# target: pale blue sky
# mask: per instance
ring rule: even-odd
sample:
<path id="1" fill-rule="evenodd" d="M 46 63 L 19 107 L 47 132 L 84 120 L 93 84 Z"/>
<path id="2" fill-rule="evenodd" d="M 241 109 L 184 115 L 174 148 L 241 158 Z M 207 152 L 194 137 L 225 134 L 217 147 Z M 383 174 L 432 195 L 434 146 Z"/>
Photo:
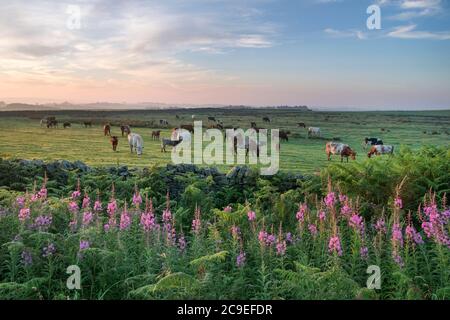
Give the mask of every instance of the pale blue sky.
<path id="1" fill-rule="evenodd" d="M 329 107 L 420 108 L 435 108 L 450 107 L 450 7 L 448 0 L 244 0 L 86 1 L 1 1 L 0 25 L 0 100 L 22 99 L 27 100 L 67 100 L 75 102 L 110 101 L 148 101 L 172 103 L 273 105 L 286 104 L 302 104 Z M 372 4 L 380 5 L 382 29 L 371 31 L 366 28 L 367 7 Z M 78 5 L 81 11 L 81 30 L 71 30 L 66 27 L 68 5 Z"/>

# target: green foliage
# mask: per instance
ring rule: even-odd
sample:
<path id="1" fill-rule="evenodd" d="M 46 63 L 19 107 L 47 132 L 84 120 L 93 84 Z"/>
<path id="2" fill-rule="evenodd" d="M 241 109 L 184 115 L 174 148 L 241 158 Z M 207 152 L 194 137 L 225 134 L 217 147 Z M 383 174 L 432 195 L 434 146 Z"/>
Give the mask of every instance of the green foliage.
<path id="1" fill-rule="evenodd" d="M 393 157 L 380 157 L 356 163 L 332 164 L 319 175 L 303 177 L 280 173 L 273 177 L 258 177 L 252 169 L 241 168 L 236 176 L 221 174 L 209 168 L 171 166 L 127 171 L 128 175 L 121 175 L 118 168 L 91 168 L 85 171 L 56 168 L 48 181 L 49 199 L 29 203 L 32 219 L 23 223 L 18 220 L 19 208 L 14 199 L 23 193 L 13 188 L 10 180 L 5 188 L 0 188 L 0 299 L 289 299 L 450 299 L 449 249 L 426 237 L 418 222 L 417 207 L 431 187 L 436 193 L 436 202 L 440 204 L 449 188 L 449 152 L 444 148 L 425 148 L 417 151 L 403 149 Z M 116 216 L 118 225 L 125 200 L 133 223 L 127 229 L 106 231 L 102 228 L 110 218 L 104 209 L 92 224 L 72 230 L 69 226 L 72 216 L 68 209 L 68 196 L 76 187 L 78 181 L 93 201 L 99 189 L 104 208 L 111 195 L 112 183 L 120 207 Z M 335 209 L 340 219 L 337 224 L 343 252 L 341 257 L 329 253 L 328 246 L 334 232 L 330 209 L 325 208 L 322 197 L 327 193 L 329 176 L 335 192 L 350 195 L 352 207 L 365 215 L 365 237 L 360 237 L 339 212 L 342 205 L 339 201 Z M 392 259 L 392 225 L 394 221 L 392 200 L 395 195 L 395 187 L 407 176 L 400 192 L 405 207 L 398 212 L 402 229 L 408 224 L 408 208 L 412 213 L 412 222 L 426 242 L 422 245 L 413 245 L 405 238 L 401 252 L 405 266 L 399 267 Z M 140 223 L 141 210 L 130 205 L 136 184 L 142 195 L 152 197 L 158 229 L 144 232 Z M 66 289 L 66 267 L 73 264 L 80 266 L 82 273 L 82 289 L 75 292 Z M 379 265 L 382 271 L 382 286 L 380 290 L 366 289 L 368 265 Z M 175 238 L 168 237 L 161 215 L 169 191 L 170 209 L 174 218 L 173 230 Z M 39 230 L 32 226 L 33 219 L 42 214 L 52 215 L 52 223 L 48 230 Z M 371 224 L 384 211 L 388 234 L 378 235 Z M 35 178 L 40 188 L 43 176 L 27 173 L 21 169 L 28 192 L 32 192 Z M 198 234 L 191 231 L 196 206 L 201 209 L 201 228 Z M 272 245 L 262 245 L 258 236 L 263 229 L 274 237 Z M 307 203 L 308 209 L 301 223 L 296 219 L 299 203 Z M 286 240 L 287 248 L 283 255 L 276 250 L 281 240 Z M 51 243 L 57 248 L 53 255 L 45 256 L 44 250 Z M 321 210 L 327 211 L 326 221 L 320 222 L 316 214 Z M 368 248 L 367 260 L 361 258 L 359 249 L 364 245 Z M 80 250 L 80 240 L 89 240 L 90 248 Z M 256 213 L 256 220 L 250 222 L 246 213 L 251 210 Z M 6 162 L 16 169 L 15 161 L 3 161 L 3 170 L 7 170 Z M 315 236 L 308 228 L 314 223 L 319 233 Z M 187 248 L 180 245 L 181 232 L 187 241 Z M 241 265 L 237 265 L 238 257 L 245 252 L 245 260 Z M 24 262 L 24 252 L 32 258 L 31 265 Z M 288 231 L 292 236 L 292 242 L 287 240 Z M 229 204 L 232 210 L 223 210 Z M 76 217 L 82 221 L 82 212 Z"/>
<path id="2" fill-rule="evenodd" d="M 415 210 L 421 201 L 420 195 L 426 194 L 429 190 L 433 190 L 439 199 L 450 192 L 450 149 L 443 147 L 423 147 L 422 149 L 414 151 L 408 148 L 402 148 L 397 156 L 391 157 L 377 157 L 361 162 L 346 164 L 334 164 L 323 170 L 321 174 L 323 188 L 325 188 L 329 177 L 343 193 L 356 197 L 361 197 L 363 209 L 367 213 L 373 213 L 375 208 L 379 208 L 384 204 L 386 199 L 392 198 L 396 187 L 406 177 L 405 182 L 400 193 L 408 209 Z"/>

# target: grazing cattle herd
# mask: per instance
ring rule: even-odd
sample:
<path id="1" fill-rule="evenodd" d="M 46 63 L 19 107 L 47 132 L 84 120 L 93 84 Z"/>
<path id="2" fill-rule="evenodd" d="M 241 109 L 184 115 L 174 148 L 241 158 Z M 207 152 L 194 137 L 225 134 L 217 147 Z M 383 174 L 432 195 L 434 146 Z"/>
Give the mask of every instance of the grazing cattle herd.
<path id="1" fill-rule="evenodd" d="M 170 146 L 174 148 L 184 140 L 190 139 L 190 134 L 194 134 L 194 126 L 191 124 L 183 124 L 178 127 L 173 129 L 171 138 L 161 138 L 161 130 L 152 131 L 152 140 L 159 140 L 161 144 L 161 152 L 166 152 L 166 147 Z M 339 155 L 342 163 L 345 157 L 348 163 L 348 158 L 356 160 L 356 152 L 347 144 L 334 141 L 326 142 L 325 151 L 329 162 L 332 155 Z M 374 156 L 387 154 L 391 156 L 394 152 L 394 146 L 390 145 L 385 145 L 381 139 L 372 137 L 366 137 L 362 140 L 364 149 L 370 148 L 367 154 L 368 158 Z M 129 125 L 122 124 L 120 127 L 122 137 L 127 136 L 131 153 L 135 152 L 139 156 L 143 154 L 144 142 L 142 136 L 136 133 L 132 133 Z M 248 137 L 243 138 L 238 136 L 234 138 L 234 152 L 236 153 L 238 148 L 246 150 L 246 156 L 251 151 L 259 156 L 259 151 L 261 144 L 254 141 Z M 103 125 L 103 134 L 110 137 L 110 143 L 114 152 L 118 151 L 119 137 L 110 135 L 112 126 L 109 122 Z M 306 127 L 305 122 L 298 122 L 297 127 L 307 129 L 307 134 L 308 138 L 316 137 L 322 139 L 320 127 Z M 49 128 L 58 128 L 58 121 L 54 116 L 41 119 L 39 126 Z M 209 116 L 207 121 L 214 122 L 207 128 L 223 130 L 224 128 L 223 123 L 215 117 Z M 289 136 L 292 132 L 285 130 L 279 130 L 279 142 L 289 142 Z M 93 124 L 92 121 L 85 121 L 81 124 L 86 128 L 91 128 Z M 258 128 L 256 122 L 251 121 L 251 128 L 258 132 L 263 128 Z M 159 124 L 163 126 L 168 126 L 169 122 L 164 119 L 160 119 Z M 64 129 L 71 128 L 72 124 L 66 121 L 62 124 Z M 262 117 L 263 122 L 270 123 L 271 119 L 268 117 Z M 278 144 L 276 149 L 280 150 L 280 144 Z M 197 117 L 192 114 L 193 121 Z M 178 115 L 176 119 L 182 119 Z"/>

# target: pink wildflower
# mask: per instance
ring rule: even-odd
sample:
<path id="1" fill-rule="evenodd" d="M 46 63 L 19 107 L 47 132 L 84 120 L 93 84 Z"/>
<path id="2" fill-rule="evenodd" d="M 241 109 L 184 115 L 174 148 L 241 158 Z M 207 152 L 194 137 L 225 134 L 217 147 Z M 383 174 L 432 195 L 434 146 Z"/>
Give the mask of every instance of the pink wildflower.
<path id="1" fill-rule="evenodd" d="M 197 235 L 200 233 L 201 227 L 201 213 L 200 208 L 196 208 L 195 211 L 195 216 L 192 222 L 192 227 L 193 233 Z"/>
<path id="2" fill-rule="evenodd" d="M 102 203 L 98 200 L 96 200 L 94 204 L 94 211 L 98 212 L 101 211 L 102 211 Z"/>
<path id="3" fill-rule="evenodd" d="M 131 224 L 131 218 L 127 211 L 127 207 L 125 203 L 125 206 L 120 217 L 120 224 L 119 226 L 120 230 L 124 230 L 128 229 Z"/>
<path id="4" fill-rule="evenodd" d="M 279 239 L 277 242 L 276 247 L 277 251 L 277 255 L 283 256 L 284 254 L 285 256 L 286 248 L 286 241 L 284 240 Z"/>
<path id="5" fill-rule="evenodd" d="M 351 217 L 349 221 L 349 226 L 360 232 L 362 232 L 364 229 L 364 225 L 363 218 L 357 214 L 355 212 Z"/>
<path id="6" fill-rule="evenodd" d="M 316 225 L 312 224 L 309 224 L 308 229 L 312 236 L 315 237 L 317 235 L 318 231 Z"/>
<path id="7" fill-rule="evenodd" d="M 240 239 L 240 236 L 241 232 L 239 227 L 234 225 L 231 228 L 231 232 L 233 239 Z"/>
<path id="8" fill-rule="evenodd" d="M 340 211 L 343 216 L 349 216 L 352 212 L 352 208 L 346 203 L 341 207 Z"/>
<path id="9" fill-rule="evenodd" d="M 143 228 L 145 232 L 149 232 L 149 231 L 154 229 L 155 227 L 155 217 L 153 211 L 153 207 L 151 199 L 149 207 L 146 208 L 145 212 L 143 212 L 141 216 L 140 223 Z"/>
<path id="10" fill-rule="evenodd" d="M 403 236 L 401 228 L 399 223 L 394 223 L 392 233 L 392 240 L 394 244 L 398 244 L 401 247 L 403 247 Z"/>
<path id="11" fill-rule="evenodd" d="M 22 222 L 30 218 L 30 209 L 28 208 L 23 208 L 21 209 L 20 209 L 18 217 L 21 222 L 22 220 Z"/>
<path id="12" fill-rule="evenodd" d="M 256 218 L 256 213 L 253 211 L 249 211 L 247 214 L 249 222 L 250 221 L 254 221 Z"/>
<path id="13" fill-rule="evenodd" d="M 90 205 L 90 199 L 88 195 L 89 194 L 85 194 L 85 195 L 82 202 L 82 208 L 85 209 L 89 207 Z"/>
<path id="14" fill-rule="evenodd" d="M 77 213 L 79 209 L 78 205 L 75 201 L 71 201 L 68 206 L 69 211 L 72 213 Z"/>
<path id="15" fill-rule="evenodd" d="M 140 191 L 136 191 L 134 195 L 133 196 L 133 200 L 132 200 L 134 205 L 138 208 L 142 203 L 142 198 L 139 192 Z"/>
<path id="16" fill-rule="evenodd" d="M 47 198 L 48 190 L 46 189 L 45 184 L 44 184 L 40 190 L 37 195 L 38 197 L 39 198 L 45 200 Z"/>
<path id="17" fill-rule="evenodd" d="M 334 192 L 329 192 L 331 193 L 328 193 L 324 200 L 325 205 L 330 208 L 333 207 L 336 201 L 336 196 Z"/>
<path id="18" fill-rule="evenodd" d="M 108 204 L 107 209 L 107 211 L 110 216 L 114 215 L 118 207 L 117 204 L 117 202 L 113 197 Z"/>
<path id="19" fill-rule="evenodd" d="M 304 221 L 305 215 L 307 208 L 307 207 L 306 203 L 302 203 L 304 204 L 299 205 L 299 209 L 297 213 L 296 214 L 296 218 L 300 223 Z"/>
<path id="20" fill-rule="evenodd" d="M 258 235 L 258 240 L 260 243 L 260 244 L 264 245 L 267 237 L 268 235 L 266 231 L 261 230 Z"/>
<path id="21" fill-rule="evenodd" d="M 401 198 L 400 197 L 396 197 L 394 201 L 395 208 L 396 207 L 400 209 L 404 208 L 403 207 L 403 203 Z"/>
<path id="22" fill-rule="evenodd" d="M 411 243 L 420 245 L 421 244 L 425 243 L 424 242 L 421 235 L 416 230 L 412 225 L 408 225 L 405 231 L 406 237 Z"/>
<path id="23" fill-rule="evenodd" d="M 81 192 L 78 190 L 77 190 L 73 192 L 71 196 L 72 200 L 75 200 L 81 196 Z"/>
<path id="24" fill-rule="evenodd" d="M 167 223 L 168 222 L 170 222 L 172 217 L 170 209 L 167 209 L 163 210 L 163 216 L 162 214 L 163 221 Z"/>
<path id="25" fill-rule="evenodd" d="M 178 246 L 180 250 L 181 251 L 183 252 L 186 248 L 187 244 L 185 238 L 183 234 L 182 233 L 178 240 Z"/>
<path id="26" fill-rule="evenodd" d="M 324 221 L 326 217 L 326 215 L 325 211 L 321 210 L 320 212 L 319 210 L 318 217 L 320 221 Z"/>
<path id="27" fill-rule="evenodd" d="M 336 253 L 339 255 L 337 256 L 342 256 L 342 249 L 340 239 L 336 234 L 335 236 L 334 236 L 330 238 L 328 247 L 330 253 Z"/>
<path id="28" fill-rule="evenodd" d="M 93 216 L 92 212 L 88 211 L 86 212 L 84 212 L 83 215 L 82 222 L 83 226 L 87 227 L 92 221 L 93 220 Z"/>
<path id="29" fill-rule="evenodd" d="M 23 208 L 25 205 L 25 197 L 21 196 L 20 196 L 16 198 L 16 203 L 19 208 Z"/>
<path id="30" fill-rule="evenodd" d="M 383 218 L 379 218 L 374 226 L 375 230 L 380 233 L 386 233 L 387 229 L 386 228 L 385 222 Z"/>

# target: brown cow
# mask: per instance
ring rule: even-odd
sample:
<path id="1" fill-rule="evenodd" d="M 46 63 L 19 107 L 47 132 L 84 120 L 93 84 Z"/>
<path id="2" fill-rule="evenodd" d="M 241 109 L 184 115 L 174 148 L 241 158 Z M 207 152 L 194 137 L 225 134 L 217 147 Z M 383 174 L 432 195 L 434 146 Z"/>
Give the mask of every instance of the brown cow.
<path id="1" fill-rule="evenodd" d="M 194 133 L 194 129 L 193 125 L 181 125 L 180 128 L 188 131 L 191 133 Z"/>
<path id="2" fill-rule="evenodd" d="M 111 138 L 110 136 L 110 141 L 112 145 L 112 146 L 114 153 L 117 149 L 118 143 L 119 141 L 117 136 L 112 136 Z"/>
<path id="3" fill-rule="evenodd" d="M 125 135 L 127 135 L 131 133 L 131 130 L 129 125 L 122 125 L 121 127 L 121 131 L 122 137 Z"/>
<path id="4" fill-rule="evenodd" d="M 156 130 L 158 131 L 152 131 L 152 140 L 156 140 L 160 138 L 160 136 L 161 130 Z"/>
<path id="5" fill-rule="evenodd" d="M 306 128 L 306 124 L 302 122 L 298 123 L 297 122 L 298 127 L 301 127 Z"/>
<path id="6" fill-rule="evenodd" d="M 341 157 L 341 162 L 343 162 L 343 158 L 346 157 L 348 163 L 348 157 L 351 157 L 353 161 L 354 160 L 356 159 L 356 152 L 355 152 L 347 145 L 342 143 L 334 142 L 328 142 L 326 145 L 326 152 L 329 162 L 331 158 L 332 153 L 334 155 L 339 154 Z"/>
<path id="7" fill-rule="evenodd" d="M 85 128 L 90 127 L 92 127 L 92 121 L 86 121 L 82 124 L 84 124 Z"/>
<path id="8" fill-rule="evenodd" d="M 106 124 L 103 129 L 105 137 L 106 136 L 111 136 L 111 128 L 110 124 Z"/>
<path id="9" fill-rule="evenodd" d="M 251 122 L 251 128 L 256 128 L 257 126 L 256 122 Z"/>
<path id="10" fill-rule="evenodd" d="M 69 128 L 71 127 L 71 123 L 67 122 L 65 122 L 64 121 L 63 126 L 64 129 Z"/>

